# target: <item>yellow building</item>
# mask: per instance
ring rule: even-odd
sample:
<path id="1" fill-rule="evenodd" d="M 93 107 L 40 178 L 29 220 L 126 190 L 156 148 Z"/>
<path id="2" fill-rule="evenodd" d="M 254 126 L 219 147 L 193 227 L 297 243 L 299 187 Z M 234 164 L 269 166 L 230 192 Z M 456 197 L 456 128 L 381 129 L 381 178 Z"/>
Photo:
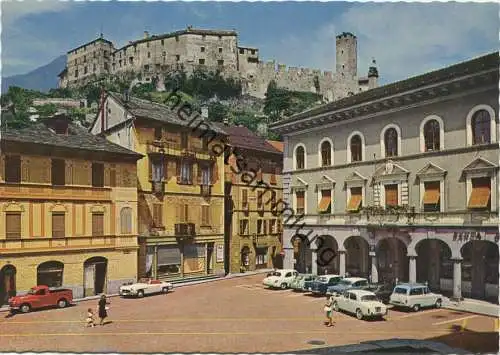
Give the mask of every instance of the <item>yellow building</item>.
<path id="1" fill-rule="evenodd" d="M 278 210 L 283 208 L 279 203 L 282 199 L 282 190 L 281 171 L 283 155 L 281 142 L 268 141 L 242 126 L 231 126 L 220 124 L 218 126 L 228 134 L 228 143 L 231 153 L 227 161 L 225 178 L 226 186 L 226 238 L 230 249 L 229 270 L 233 273 L 258 269 L 275 268 L 282 268 L 282 218 L 273 206 L 278 204 Z"/>
<path id="2" fill-rule="evenodd" d="M 111 141 L 144 155 L 138 163 L 137 171 L 139 208 L 138 222 L 139 228 L 139 275 L 172 280 L 206 276 L 224 273 L 224 180 L 223 131 L 206 122 L 178 97 L 174 94 L 166 106 L 133 97 L 111 92 L 102 97 L 101 110 L 91 128 L 92 133 L 103 135 Z"/>
<path id="3" fill-rule="evenodd" d="M 134 218 L 137 214 L 136 162 L 140 155 L 91 134 L 84 129 L 70 122 L 67 118 L 59 116 L 27 128 L 20 129 L 2 128 L 0 163 L 0 303 L 4 303 L 9 296 L 29 290 L 32 286 L 43 284 L 54 287 L 63 286 L 72 289 L 75 298 L 103 293 L 115 293 L 123 283 L 137 280 L 137 224 Z"/>

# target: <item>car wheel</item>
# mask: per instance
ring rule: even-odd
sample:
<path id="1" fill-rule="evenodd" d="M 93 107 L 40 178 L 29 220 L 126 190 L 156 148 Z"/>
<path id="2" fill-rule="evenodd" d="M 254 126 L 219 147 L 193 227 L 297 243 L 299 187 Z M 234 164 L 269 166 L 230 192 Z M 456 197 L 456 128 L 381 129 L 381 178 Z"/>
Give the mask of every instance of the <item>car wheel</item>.
<path id="1" fill-rule="evenodd" d="M 169 292 L 168 287 L 164 287 L 163 289 L 162 287 L 162 293 L 167 294 Z"/>
<path id="2" fill-rule="evenodd" d="M 339 312 L 339 307 L 337 302 L 334 302 L 333 304 L 333 308 L 335 312 Z"/>
<path id="3" fill-rule="evenodd" d="M 24 304 L 20 306 L 20 309 L 22 313 L 27 313 L 31 311 L 31 306 L 28 304 Z"/>
<path id="4" fill-rule="evenodd" d="M 441 308 L 442 306 L 442 300 L 440 299 L 438 299 L 435 304 L 436 309 L 437 308 Z"/>
<path id="5" fill-rule="evenodd" d="M 65 299 L 60 299 L 62 300 L 59 300 L 57 304 L 59 308 L 64 308 L 66 307 L 68 303 Z"/>
<path id="6" fill-rule="evenodd" d="M 281 286 L 281 289 L 286 289 L 287 288 L 287 284 L 285 283 L 283 283 L 279 286 Z"/>
<path id="7" fill-rule="evenodd" d="M 416 304 L 412 307 L 413 311 L 418 312 L 420 309 L 420 305 Z"/>
<path id="8" fill-rule="evenodd" d="M 363 319 L 363 315 L 360 309 L 357 309 L 356 312 L 356 317 L 358 320 L 362 320 Z"/>
<path id="9" fill-rule="evenodd" d="M 139 290 L 137 293 L 137 297 L 140 298 L 144 297 L 144 292 L 143 290 Z"/>

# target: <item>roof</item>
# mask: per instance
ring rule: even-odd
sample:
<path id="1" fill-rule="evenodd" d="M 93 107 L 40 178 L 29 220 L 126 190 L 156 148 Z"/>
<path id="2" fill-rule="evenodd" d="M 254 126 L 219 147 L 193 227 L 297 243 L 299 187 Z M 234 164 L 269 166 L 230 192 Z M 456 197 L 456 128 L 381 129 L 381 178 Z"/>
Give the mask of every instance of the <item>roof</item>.
<path id="1" fill-rule="evenodd" d="M 244 126 L 232 126 L 226 125 L 222 123 L 213 123 L 218 127 L 226 132 L 228 136 L 228 143 L 235 147 L 252 150 L 276 154 L 283 154 L 278 150 L 264 138 L 251 131 L 251 130 Z"/>
<path id="2" fill-rule="evenodd" d="M 499 68 L 499 51 L 489 54 L 433 71 L 372 89 L 364 91 L 348 97 L 296 114 L 285 119 L 271 124 L 270 127 L 278 127 L 284 124 L 297 121 L 317 115 L 348 108 L 352 106 L 391 96 L 434 84 L 482 71 Z"/>
<path id="3" fill-rule="evenodd" d="M 128 101 L 125 101 L 124 95 L 114 92 L 107 93 L 130 113 L 137 118 L 149 119 L 161 122 L 184 127 L 191 127 L 194 131 L 202 121 L 204 124 L 198 128 L 207 131 L 212 131 L 216 134 L 221 135 L 226 135 L 226 132 L 213 123 L 202 118 L 201 113 L 194 111 L 192 115 L 189 115 L 189 119 L 182 119 L 177 113 L 177 108 L 171 109 L 169 106 L 137 98 L 138 97 L 129 96 Z M 205 127 L 209 127 L 209 129 L 202 129 Z"/>
<path id="4" fill-rule="evenodd" d="M 96 42 L 101 41 L 105 42 L 113 46 L 113 44 L 112 42 L 101 37 L 98 38 L 91 41 L 81 45 L 68 51 L 67 54 L 68 54 L 74 51 L 89 45 Z"/>
<path id="5" fill-rule="evenodd" d="M 269 140 L 266 141 L 274 147 L 274 148 L 283 153 L 284 151 L 284 143 L 279 141 Z"/>
<path id="6" fill-rule="evenodd" d="M 142 155 L 113 143 L 102 137 L 96 136 L 88 132 L 86 128 L 78 126 L 77 124 L 70 122 L 68 126 L 69 134 L 65 135 L 57 134 L 44 123 L 36 123 L 26 128 L 18 129 L 2 127 L 2 142 L 7 142 L 28 143 L 79 150 L 85 150 L 95 152 L 103 152 L 129 156 L 138 159 L 142 157 Z"/>

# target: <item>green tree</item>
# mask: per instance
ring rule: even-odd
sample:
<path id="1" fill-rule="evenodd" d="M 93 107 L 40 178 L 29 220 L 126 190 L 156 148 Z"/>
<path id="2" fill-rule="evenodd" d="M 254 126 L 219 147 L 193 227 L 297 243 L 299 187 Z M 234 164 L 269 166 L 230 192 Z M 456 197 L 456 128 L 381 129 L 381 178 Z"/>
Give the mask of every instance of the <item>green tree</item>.
<path id="1" fill-rule="evenodd" d="M 210 121 L 219 122 L 223 122 L 224 120 L 228 115 L 229 110 L 228 107 L 218 102 L 214 102 L 216 103 L 211 103 L 208 107 L 208 117 Z"/>
<path id="2" fill-rule="evenodd" d="M 265 95 L 264 106 L 264 113 L 268 116 L 270 121 L 274 122 L 282 118 L 284 112 L 290 107 L 291 101 L 291 96 L 289 91 L 285 89 L 278 88 L 276 83 L 273 79 L 268 85 L 267 91 Z"/>
<path id="3" fill-rule="evenodd" d="M 46 117 L 54 115 L 57 111 L 57 107 L 55 104 L 49 103 L 50 104 L 46 104 L 36 107 L 37 112 L 40 116 L 41 117 Z"/>

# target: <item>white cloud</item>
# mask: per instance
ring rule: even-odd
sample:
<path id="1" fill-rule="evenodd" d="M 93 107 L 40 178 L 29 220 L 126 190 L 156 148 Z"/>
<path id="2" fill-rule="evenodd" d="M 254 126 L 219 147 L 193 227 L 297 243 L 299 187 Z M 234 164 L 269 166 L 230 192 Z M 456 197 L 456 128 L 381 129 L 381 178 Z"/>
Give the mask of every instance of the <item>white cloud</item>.
<path id="1" fill-rule="evenodd" d="M 71 6 L 72 2 L 68 1 L 51 0 L 37 1 L 30 0 L 26 1 L 14 1 L 2 0 L 1 3 L 3 26 L 11 24 L 17 20 L 28 15 L 37 14 L 48 12 L 58 12 L 66 9 Z"/>

